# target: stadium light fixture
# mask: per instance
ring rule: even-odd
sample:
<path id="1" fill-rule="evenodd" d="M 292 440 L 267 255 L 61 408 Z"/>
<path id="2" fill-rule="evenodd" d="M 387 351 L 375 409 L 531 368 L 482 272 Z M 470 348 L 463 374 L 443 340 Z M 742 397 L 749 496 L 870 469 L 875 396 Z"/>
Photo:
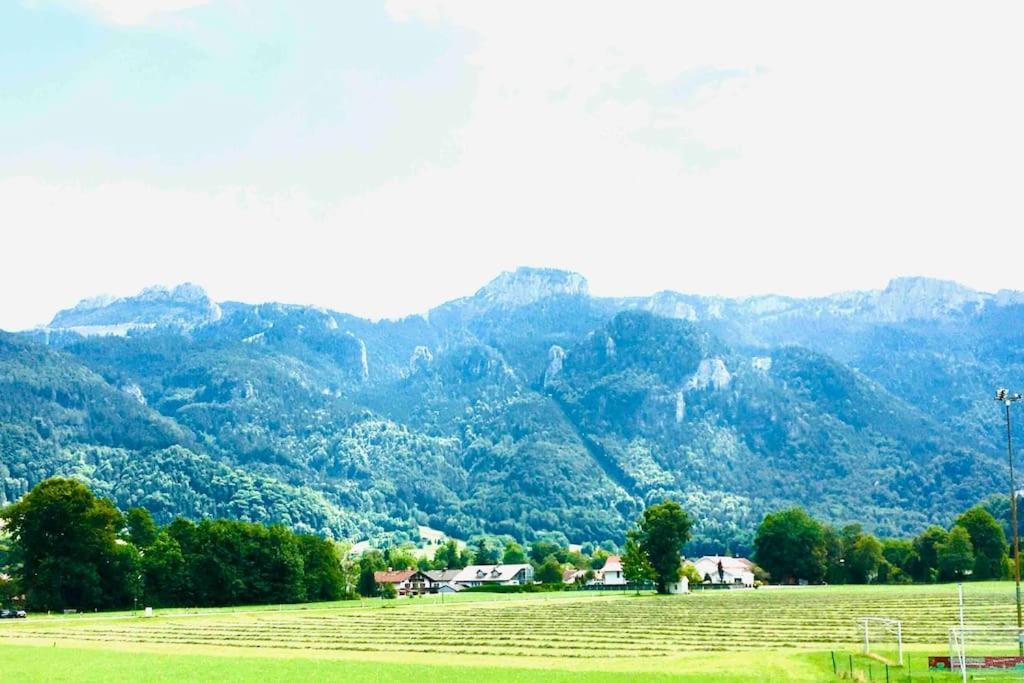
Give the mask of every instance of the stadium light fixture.
<path id="1" fill-rule="evenodd" d="M 995 400 L 1002 403 L 1005 408 L 1005 417 L 1007 437 L 1007 448 L 1010 482 L 1010 501 L 1011 523 L 1013 540 L 1015 585 L 1016 591 L 1016 605 L 1018 633 L 1024 628 L 1022 617 L 1021 586 L 1021 572 L 1020 549 L 1017 512 L 1017 489 L 1015 481 L 1012 445 L 1012 436 L 1010 408 L 1013 403 L 1021 401 L 1022 397 L 1020 393 L 1012 393 L 1003 387 L 996 390 Z M 1024 657 L 1024 642 L 1018 638 L 1019 655 Z"/>

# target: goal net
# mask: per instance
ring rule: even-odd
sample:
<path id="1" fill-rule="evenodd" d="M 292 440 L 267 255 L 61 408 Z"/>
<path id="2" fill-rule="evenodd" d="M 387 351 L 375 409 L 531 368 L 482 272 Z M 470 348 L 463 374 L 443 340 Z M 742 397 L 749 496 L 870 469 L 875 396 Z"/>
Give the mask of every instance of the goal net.
<path id="1" fill-rule="evenodd" d="M 937 661 L 934 667 L 930 661 L 930 668 L 944 668 L 963 673 L 973 670 L 1001 670 L 1004 674 L 1012 672 L 1015 676 L 1024 677 L 1024 629 L 1013 626 L 989 626 L 961 627 L 950 628 L 949 639 L 949 661 Z M 938 660 L 946 658 L 931 658 Z"/>
<path id="2" fill-rule="evenodd" d="M 873 654 L 886 657 L 895 658 L 897 664 L 903 665 L 903 654 L 902 621 L 883 617 L 871 616 L 858 619 L 863 641 L 863 651 L 865 655 Z"/>

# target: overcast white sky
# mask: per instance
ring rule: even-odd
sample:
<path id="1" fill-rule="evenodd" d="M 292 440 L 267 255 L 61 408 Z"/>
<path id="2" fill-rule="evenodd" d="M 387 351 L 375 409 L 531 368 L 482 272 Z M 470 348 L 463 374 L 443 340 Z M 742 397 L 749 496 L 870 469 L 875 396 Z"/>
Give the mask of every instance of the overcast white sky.
<path id="1" fill-rule="evenodd" d="M 216 298 L 317 304 L 372 317 L 410 314 L 472 291 L 502 270 L 530 264 L 578 270 L 598 294 L 641 294 L 663 289 L 736 295 L 775 292 L 803 295 L 883 286 L 892 276 L 918 274 L 958 280 L 981 289 L 1022 288 L 1024 155 L 1024 3 L 1016 2 L 637 2 L 275 2 L 223 0 L 24 0 L 0 4 L 0 328 L 19 329 L 48 321 L 54 311 L 99 292 L 125 296 L 153 283 L 197 282 Z"/>

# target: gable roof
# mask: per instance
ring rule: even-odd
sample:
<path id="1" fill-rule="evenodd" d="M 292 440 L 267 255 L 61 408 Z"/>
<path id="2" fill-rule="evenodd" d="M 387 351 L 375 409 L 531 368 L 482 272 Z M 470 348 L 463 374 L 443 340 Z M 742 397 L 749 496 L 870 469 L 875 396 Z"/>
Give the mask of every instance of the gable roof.
<path id="1" fill-rule="evenodd" d="M 586 574 L 585 570 L 573 568 L 563 570 L 563 582 L 567 583 L 571 583 L 575 581 L 577 577 L 581 577 Z"/>
<path id="2" fill-rule="evenodd" d="M 604 565 L 602 568 L 602 572 L 621 572 L 622 570 L 621 558 L 617 555 L 608 556 Z"/>
<path id="3" fill-rule="evenodd" d="M 445 583 L 453 581 L 460 572 L 462 570 L 456 569 L 448 569 L 444 570 L 428 570 L 423 573 L 432 581 Z"/>
<path id="4" fill-rule="evenodd" d="M 716 570 L 719 562 L 722 564 L 723 570 L 735 573 L 738 572 L 750 572 L 753 568 L 753 563 L 749 560 L 745 558 L 721 556 L 704 556 L 696 560 L 695 564 L 704 563 L 711 563 Z"/>
<path id="5" fill-rule="evenodd" d="M 454 580 L 456 582 L 505 582 L 513 580 L 518 573 L 524 569 L 528 570 L 531 566 L 527 564 L 514 564 L 500 565 L 469 565 L 458 573 Z"/>
<path id="6" fill-rule="evenodd" d="M 399 571 L 378 571 L 374 572 L 374 579 L 378 584 L 385 583 L 400 583 L 407 580 L 412 576 L 417 573 L 417 570 L 401 570 Z"/>

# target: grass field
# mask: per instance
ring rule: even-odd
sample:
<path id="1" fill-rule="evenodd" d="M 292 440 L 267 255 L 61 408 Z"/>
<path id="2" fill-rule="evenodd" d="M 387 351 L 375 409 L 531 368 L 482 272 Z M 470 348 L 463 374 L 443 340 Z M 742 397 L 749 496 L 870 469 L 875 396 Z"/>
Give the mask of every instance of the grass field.
<path id="1" fill-rule="evenodd" d="M 857 617 L 872 615 L 902 619 L 910 672 L 927 681 L 926 655 L 946 655 L 948 630 L 957 620 L 956 587 L 942 586 L 823 587 L 711 592 L 682 596 L 576 593 L 516 595 L 461 594 L 453 598 L 337 603 L 294 609 L 264 608 L 190 615 L 172 610 L 147 620 L 127 614 L 31 618 L 22 622 L 0 622 L 0 666 L 5 677 L 16 674 L 19 680 L 324 680 L 340 678 L 349 681 L 411 680 L 566 681 L 638 680 L 667 681 L 834 681 L 832 651 L 841 670 L 862 670 L 876 680 L 885 680 L 882 661 L 860 657 Z M 969 625 L 1008 625 L 1014 623 L 1013 586 L 1009 583 L 967 584 L 965 618 Z M 894 657 L 895 640 L 878 643 L 881 657 Z M 889 667 L 892 680 L 907 680 L 907 668 Z M 987 673 L 984 680 L 1000 680 Z"/>

